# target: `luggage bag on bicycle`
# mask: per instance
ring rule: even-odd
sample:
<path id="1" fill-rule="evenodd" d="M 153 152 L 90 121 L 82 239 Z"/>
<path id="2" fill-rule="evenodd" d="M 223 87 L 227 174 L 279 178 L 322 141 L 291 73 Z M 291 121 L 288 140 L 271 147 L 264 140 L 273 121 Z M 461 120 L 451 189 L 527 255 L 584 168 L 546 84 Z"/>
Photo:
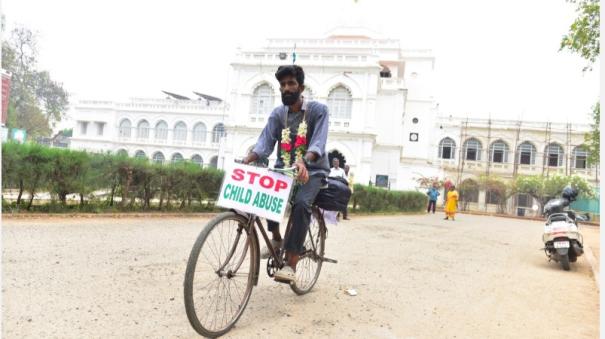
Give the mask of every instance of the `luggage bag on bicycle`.
<path id="1" fill-rule="evenodd" d="M 351 195 L 351 191 L 346 180 L 341 178 L 334 177 L 330 177 L 327 179 L 328 183 L 328 187 L 320 190 L 315 200 L 315 204 L 324 210 L 345 212 Z"/>

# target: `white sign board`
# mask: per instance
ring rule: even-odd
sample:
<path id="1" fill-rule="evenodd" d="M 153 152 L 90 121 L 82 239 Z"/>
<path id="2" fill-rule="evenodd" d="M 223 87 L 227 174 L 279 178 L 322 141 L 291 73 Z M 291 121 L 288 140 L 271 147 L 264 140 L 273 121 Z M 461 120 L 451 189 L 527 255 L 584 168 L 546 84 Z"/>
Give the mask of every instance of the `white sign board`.
<path id="1" fill-rule="evenodd" d="M 281 222 L 284 216 L 290 193 L 293 183 L 293 179 L 285 175 L 271 171 L 265 168 L 261 168 L 235 163 L 230 164 L 225 164 L 225 175 L 218 198 L 217 205 L 222 207 L 235 209 L 241 211 L 257 215 L 277 222 Z"/>

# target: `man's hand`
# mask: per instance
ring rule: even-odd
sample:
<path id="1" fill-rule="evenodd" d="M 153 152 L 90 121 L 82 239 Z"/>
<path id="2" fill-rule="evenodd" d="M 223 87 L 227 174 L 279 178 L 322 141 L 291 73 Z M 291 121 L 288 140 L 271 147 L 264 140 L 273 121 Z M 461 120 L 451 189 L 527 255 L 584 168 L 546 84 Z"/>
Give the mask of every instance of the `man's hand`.
<path id="1" fill-rule="evenodd" d="M 308 172 L 306 168 L 306 166 L 302 160 L 300 160 L 295 163 L 295 164 L 298 171 L 297 180 L 303 183 L 304 184 L 308 181 L 309 177 Z"/>

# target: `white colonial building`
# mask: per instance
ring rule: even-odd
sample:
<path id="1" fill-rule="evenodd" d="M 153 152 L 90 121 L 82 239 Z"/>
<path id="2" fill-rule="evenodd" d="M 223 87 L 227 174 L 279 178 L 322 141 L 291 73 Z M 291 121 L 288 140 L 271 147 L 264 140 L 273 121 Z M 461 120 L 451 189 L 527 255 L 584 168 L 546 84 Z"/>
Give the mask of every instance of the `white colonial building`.
<path id="1" fill-rule="evenodd" d="M 387 177 L 391 188 L 402 188 L 411 187 L 405 158 L 426 158 L 429 154 L 427 148 L 430 142 L 428 136 L 435 119 L 435 103 L 432 91 L 432 86 L 435 59 L 430 50 L 403 49 L 398 40 L 375 37 L 373 32 L 357 28 L 338 28 L 321 39 L 269 39 L 265 47 L 252 50 L 240 50 L 232 64 L 231 90 L 229 100 L 231 107 L 227 122 L 228 133 L 225 150 L 221 155 L 225 160 L 244 156 L 254 144 L 273 107 L 281 103 L 279 89 L 274 74 L 278 66 L 292 62 L 292 49 L 296 46 L 296 63 L 305 69 L 305 97 L 327 103 L 330 114 L 330 132 L 326 150 L 342 158 L 355 174 L 357 182 L 364 183 L 374 182 L 377 175 Z M 417 140 L 411 140 L 410 131 L 422 136 Z"/>
<path id="2" fill-rule="evenodd" d="M 369 30 L 350 27 L 335 29 L 322 39 L 271 39 L 264 48 L 238 51 L 232 63 L 231 86 L 226 104 L 219 99 L 202 95 L 194 100 L 169 93 L 167 99 L 133 99 L 129 102 L 81 101 L 75 106 L 73 117 L 77 122 L 72 140 L 72 148 L 100 151 L 126 152 L 129 156 L 145 156 L 156 161 L 188 159 L 217 164 L 219 168 L 227 161 L 244 156 L 254 144 L 272 109 L 281 103 L 279 90 L 274 74 L 278 66 L 292 62 L 293 48 L 296 44 L 296 63 L 306 69 L 305 97 L 327 103 L 331 114 L 328 149 L 349 164 L 359 183 L 375 182 L 377 175 L 386 179 L 390 187 L 401 189 L 410 187 L 415 183 L 410 178 L 407 159 L 426 159 L 430 140 L 429 135 L 436 117 L 435 102 L 431 93 L 435 59 L 430 50 L 403 49 L 398 40 L 381 38 Z"/>
<path id="3" fill-rule="evenodd" d="M 133 157 L 145 157 L 153 161 L 158 162 L 190 160 L 201 165 L 206 164 L 216 166 L 218 155 L 219 145 L 225 132 L 224 122 L 226 115 L 225 106 L 223 102 L 215 98 L 200 95 L 198 100 L 185 100 L 179 96 L 168 94 L 168 99 L 132 99 L 127 102 L 80 100 L 75 107 L 73 117 L 76 123 L 71 141 L 71 148 L 100 152 L 107 151 L 126 154 Z"/>
<path id="4" fill-rule="evenodd" d="M 586 163 L 586 151 L 581 146 L 589 126 L 445 117 L 440 115 L 433 94 L 435 57 L 430 50 L 404 49 L 397 40 L 383 38 L 366 29 L 351 27 L 337 28 L 321 39 L 269 39 L 263 48 L 238 50 L 231 64 L 229 96 L 223 100 L 199 93 L 192 99 L 166 92 L 168 99 L 133 99 L 128 102 L 81 101 L 76 105 L 74 118 L 77 122 L 70 147 L 98 151 L 126 152 L 130 156 L 144 156 L 159 162 L 188 160 L 221 168 L 226 162 L 245 156 L 254 145 L 273 108 L 281 103 L 279 89 L 274 74 L 279 65 L 292 63 L 292 53 L 295 45 L 296 63 L 305 69 L 306 76 L 304 97 L 327 103 L 330 113 L 330 129 L 327 150 L 350 166 L 357 183 L 366 184 L 370 182 L 393 189 L 413 189 L 417 187 L 417 178 L 437 176 L 459 183 L 466 179 L 476 180 L 481 174 L 495 173 L 510 178 L 517 174 L 580 174 L 593 182 L 598 182 L 597 171 Z M 487 192 L 479 192 L 475 203 L 477 208 L 492 203 Z M 268 159 L 274 162 L 275 154 Z"/>

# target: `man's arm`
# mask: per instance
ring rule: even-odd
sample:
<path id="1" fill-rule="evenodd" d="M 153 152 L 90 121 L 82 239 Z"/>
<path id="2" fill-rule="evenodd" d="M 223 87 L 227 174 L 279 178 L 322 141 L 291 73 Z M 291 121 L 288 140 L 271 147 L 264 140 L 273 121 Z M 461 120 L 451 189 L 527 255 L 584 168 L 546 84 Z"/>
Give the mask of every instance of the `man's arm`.
<path id="1" fill-rule="evenodd" d="M 279 116 L 276 108 L 272 113 L 258 139 L 256 144 L 251 152 L 244 158 L 243 162 L 247 164 L 255 161 L 262 157 L 266 158 L 271 154 L 274 148 L 275 144 L 277 140 L 277 136 L 279 132 Z"/>
<path id="2" fill-rule="evenodd" d="M 305 156 L 306 160 L 312 162 L 317 161 L 320 157 L 324 155 L 326 146 L 329 127 L 329 116 L 327 106 L 322 104 L 315 124 L 315 128 L 313 132 L 313 135 L 308 145 L 308 150 Z"/>

